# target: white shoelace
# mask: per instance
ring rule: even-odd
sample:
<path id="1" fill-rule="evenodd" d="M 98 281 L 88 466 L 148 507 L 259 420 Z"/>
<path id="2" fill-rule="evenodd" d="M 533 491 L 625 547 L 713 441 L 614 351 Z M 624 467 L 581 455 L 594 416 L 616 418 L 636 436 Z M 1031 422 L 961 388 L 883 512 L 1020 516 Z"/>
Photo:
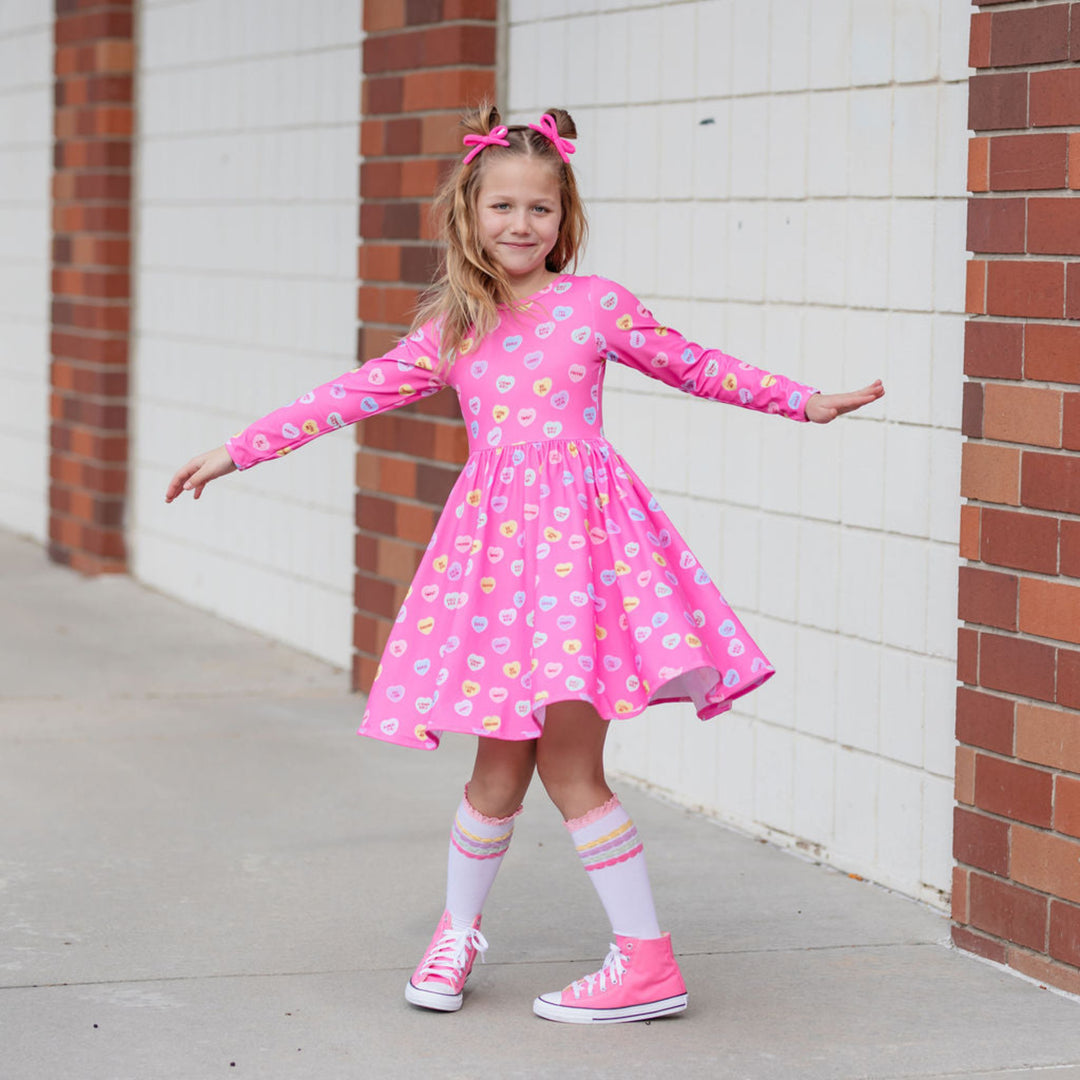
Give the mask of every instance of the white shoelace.
<path id="1" fill-rule="evenodd" d="M 447 929 L 428 955 L 424 964 L 418 974 L 423 979 L 431 976 L 455 980 L 466 966 L 468 948 L 473 946 L 483 963 L 488 943 L 477 927 L 470 927 L 464 930 Z"/>
<path id="2" fill-rule="evenodd" d="M 570 984 L 576 999 L 580 998 L 584 991 L 590 997 L 598 987 L 601 992 L 607 989 L 609 977 L 611 986 L 621 984 L 623 975 L 626 969 L 626 958 L 621 952 L 617 944 L 609 944 L 609 952 L 600 970 Z"/>

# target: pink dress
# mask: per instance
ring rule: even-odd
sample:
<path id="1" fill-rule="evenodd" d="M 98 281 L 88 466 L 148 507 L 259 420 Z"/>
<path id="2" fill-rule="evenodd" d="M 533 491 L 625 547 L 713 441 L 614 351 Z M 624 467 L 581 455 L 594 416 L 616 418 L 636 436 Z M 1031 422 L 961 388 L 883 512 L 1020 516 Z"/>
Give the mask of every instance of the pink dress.
<path id="1" fill-rule="evenodd" d="M 437 331 L 427 324 L 394 349 L 259 420 L 226 444 L 239 469 L 287 453 L 318 435 L 451 387 L 457 392 L 468 430 L 471 453 L 453 489 L 390 634 L 363 716 L 360 733 L 412 748 L 434 749 L 444 731 L 518 740 L 540 736 L 547 702 L 583 699 L 609 719 L 632 717 L 654 702 L 691 701 L 702 719 L 716 716 L 775 672 L 645 485 L 602 434 L 601 392 L 606 363 L 620 362 L 691 394 L 805 421 L 805 403 L 814 390 L 693 344 L 657 321 L 626 289 L 604 278 L 563 275 L 530 299 L 526 310 L 507 313 L 482 342 L 467 341 L 452 364 L 438 359 Z"/>

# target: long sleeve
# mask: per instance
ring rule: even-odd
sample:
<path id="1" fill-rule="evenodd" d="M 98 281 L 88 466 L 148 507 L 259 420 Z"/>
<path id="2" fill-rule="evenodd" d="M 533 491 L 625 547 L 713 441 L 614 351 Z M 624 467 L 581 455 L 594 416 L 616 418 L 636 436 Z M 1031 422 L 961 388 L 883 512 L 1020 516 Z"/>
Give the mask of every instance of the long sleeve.
<path id="1" fill-rule="evenodd" d="M 386 354 L 304 394 L 293 402 L 266 415 L 226 442 L 226 449 L 238 469 L 243 470 L 276 456 L 282 456 L 323 434 L 436 393 L 446 385 L 440 375 L 437 341 L 428 324 L 403 340 Z"/>
<path id="2" fill-rule="evenodd" d="M 591 281 L 590 297 L 593 311 L 593 330 L 602 356 L 638 370 L 668 385 L 693 395 L 764 412 L 779 414 L 801 422 L 806 422 L 805 403 L 817 390 L 777 374 L 767 372 L 714 349 L 705 349 L 681 336 L 676 330 L 661 325 L 633 294 L 615 282 L 595 276 Z"/>

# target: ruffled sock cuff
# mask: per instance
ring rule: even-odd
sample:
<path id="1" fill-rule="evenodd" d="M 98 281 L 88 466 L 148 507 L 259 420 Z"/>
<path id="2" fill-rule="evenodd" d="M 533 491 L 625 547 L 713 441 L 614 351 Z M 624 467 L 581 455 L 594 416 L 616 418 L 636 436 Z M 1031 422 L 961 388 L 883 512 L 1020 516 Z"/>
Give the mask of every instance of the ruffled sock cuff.
<path id="1" fill-rule="evenodd" d="M 605 803 L 589 811 L 580 817 L 564 821 L 564 824 L 569 831 L 573 832 L 592 824 L 610 813 L 621 805 L 618 796 L 614 794 Z"/>
<path id="2" fill-rule="evenodd" d="M 464 790 L 464 808 L 473 819 L 480 823 L 491 826 L 504 826 L 511 823 L 523 810 L 523 805 L 518 807 L 514 812 L 507 816 L 501 818 L 484 815 L 473 806 L 469 799 L 468 786 L 466 782 Z"/>

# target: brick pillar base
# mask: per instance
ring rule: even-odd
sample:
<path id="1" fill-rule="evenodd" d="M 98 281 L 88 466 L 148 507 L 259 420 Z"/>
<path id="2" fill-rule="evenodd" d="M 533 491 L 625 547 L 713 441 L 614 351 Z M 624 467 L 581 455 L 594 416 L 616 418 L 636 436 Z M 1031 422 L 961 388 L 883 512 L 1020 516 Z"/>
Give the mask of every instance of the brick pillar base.
<path id="1" fill-rule="evenodd" d="M 52 559 L 88 573 L 121 572 L 126 569 L 123 517 L 127 480 L 128 337 L 130 314 L 130 219 L 134 60 L 132 0 L 57 0 L 56 4 L 51 347 L 51 426 L 49 552 Z"/>
<path id="2" fill-rule="evenodd" d="M 439 257 L 426 211 L 443 170 L 462 150 L 456 123 L 462 109 L 494 96 L 496 51 L 496 0 L 399 0 L 364 5 L 361 203 L 359 266 L 359 360 L 381 355 L 408 327 L 420 292 L 431 281 Z M 455 397 L 444 392 L 415 405 L 365 421 L 357 427 L 359 444 L 353 686 L 368 690 L 394 618 L 466 452 L 467 440 Z"/>
<path id="3" fill-rule="evenodd" d="M 953 938 L 957 944 L 1057 987 L 1080 993 L 1080 648 L 1080 390 L 1080 204 L 1069 189 L 1080 188 L 1080 69 L 1068 63 L 1080 59 L 1080 5 L 1029 3 L 1000 10 L 987 4 L 971 20 L 970 125 L 978 134 L 970 142 L 968 246 L 976 257 L 969 263 L 964 401 L 961 533 L 960 616 L 957 716 L 957 803 L 954 834 Z"/>

